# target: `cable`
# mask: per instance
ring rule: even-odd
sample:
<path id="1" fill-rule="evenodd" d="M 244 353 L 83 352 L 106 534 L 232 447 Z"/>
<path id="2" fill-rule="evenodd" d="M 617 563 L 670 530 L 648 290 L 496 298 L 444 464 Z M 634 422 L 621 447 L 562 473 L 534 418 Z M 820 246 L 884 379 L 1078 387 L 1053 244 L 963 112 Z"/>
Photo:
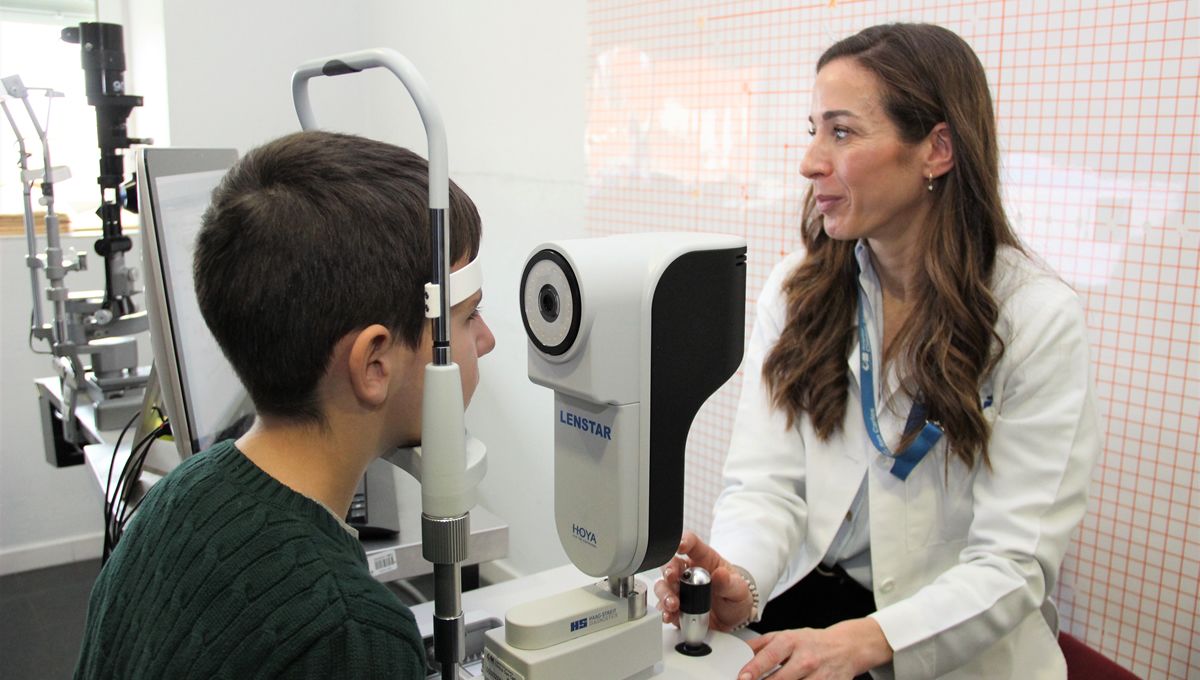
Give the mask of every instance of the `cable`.
<path id="1" fill-rule="evenodd" d="M 129 485 L 140 477 L 141 464 L 144 460 L 145 452 L 149 450 L 149 445 L 161 431 L 163 425 L 159 425 L 131 447 L 130 453 L 118 481 L 117 490 L 119 495 L 114 499 L 114 504 L 117 497 L 123 499 L 129 490 Z M 111 514 L 114 530 L 115 543 L 120 537 L 121 518 L 125 515 L 123 510 L 129 508 L 127 503 L 125 509 L 119 508 L 115 505 Z"/>
<path id="2" fill-rule="evenodd" d="M 106 561 L 114 545 L 109 529 L 110 519 L 113 503 L 110 499 L 116 498 L 112 495 L 112 471 L 115 466 L 117 453 L 123 440 L 129 429 L 140 416 L 140 411 L 133 415 L 121 431 L 115 444 L 110 462 L 105 488 L 104 505 L 105 536 L 102 557 L 102 563 Z"/>
<path id="3" fill-rule="evenodd" d="M 116 486 L 113 490 L 112 497 L 106 516 L 106 533 L 110 539 L 108 548 L 109 554 L 114 550 L 120 538 L 118 522 L 120 511 L 120 505 L 128 491 L 129 472 L 137 451 L 136 446 L 131 448 L 130 454 L 118 478 Z"/>
<path id="4" fill-rule="evenodd" d="M 112 487 L 112 470 L 115 466 L 116 455 L 120 448 L 120 444 L 129 428 L 142 414 L 137 412 L 122 430 L 113 451 L 113 462 L 110 466 L 105 489 L 105 540 L 102 560 L 106 561 L 119 540 L 123 523 L 119 521 L 121 514 L 118 510 L 118 503 L 127 494 L 130 481 L 139 477 L 142 463 L 151 443 L 165 432 L 169 432 L 169 425 L 156 405 L 153 410 L 159 415 L 161 422 L 157 427 L 132 446 L 128 457 L 117 480 L 116 488 Z"/>
<path id="5" fill-rule="evenodd" d="M 33 325 L 34 317 L 34 313 L 31 308 L 30 315 L 30 329 L 28 339 L 28 345 L 31 352 L 40 355 L 53 356 L 53 351 L 42 351 L 35 349 L 33 345 L 34 333 Z"/>
<path id="6" fill-rule="evenodd" d="M 127 464 L 128 472 L 125 482 L 126 487 L 140 479 L 145 462 L 155 442 L 170 433 L 170 421 L 163 421 L 151 432 L 144 437 L 131 453 L 132 466 Z M 120 541 L 125 532 L 125 526 L 138 508 L 149 494 L 149 492 L 144 494 L 133 504 L 126 504 L 116 522 L 116 541 Z"/>
<path id="7" fill-rule="evenodd" d="M 123 527 L 123 520 L 126 516 L 123 511 L 128 505 L 123 509 L 116 504 L 118 499 L 123 500 L 128 491 L 128 487 L 131 481 L 140 478 L 140 462 L 145 458 L 141 448 L 158 433 L 161 425 L 132 446 L 130 454 L 119 478 L 114 497 L 112 509 L 107 517 L 108 531 L 112 538 L 112 548 L 114 549 L 120 540 Z"/>
<path id="8" fill-rule="evenodd" d="M 132 473 L 132 477 L 126 482 L 129 483 L 140 478 L 144 463 L 153 445 L 157 440 L 170 432 L 169 423 L 165 421 L 143 439 L 144 443 L 137 455 L 137 460 Z M 138 498 L 132 505 L 126 504 L 119 519 L 117 535 L 118 541 L 123 534 L 126 524 L 149 493 Z"/>

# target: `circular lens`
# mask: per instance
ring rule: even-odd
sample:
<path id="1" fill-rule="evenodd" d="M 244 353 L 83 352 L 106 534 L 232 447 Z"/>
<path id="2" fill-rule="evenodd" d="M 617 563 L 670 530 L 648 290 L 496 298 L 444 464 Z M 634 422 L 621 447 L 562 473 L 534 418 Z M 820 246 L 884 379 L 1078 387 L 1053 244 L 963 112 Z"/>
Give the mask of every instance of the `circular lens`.
<path id="1" fill-rule="evenodd" d="M 539 310 L 542 317 L 546 322 L 552 323 L 558 319 L 560 307 L 559 294 L 553 286 L 547 284 L 542 286 L 539 292 Z"/>
<path id="2" fill-rule="evenodd" d="M 574 346 L 582 320 L 579 284 L 570 264 L 562 254 L 552 249 L 543 249 L 532 255 L 526 264 L 520 283 L 520 314 L 528 338 L 536 350 L 551 357 L 560 357 Z"/>

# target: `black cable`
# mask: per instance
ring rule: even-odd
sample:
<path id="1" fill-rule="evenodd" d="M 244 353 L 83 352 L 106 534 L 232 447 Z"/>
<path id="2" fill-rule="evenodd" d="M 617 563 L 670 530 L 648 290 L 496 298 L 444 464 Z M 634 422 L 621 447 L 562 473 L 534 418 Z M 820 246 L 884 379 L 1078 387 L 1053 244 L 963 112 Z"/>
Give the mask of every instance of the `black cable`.
<path id="1" fill-rule="evenodd" d="M 131 452 L 131 463 L 129 467 L 129 475 L 126 480 L 126 486 L 136 483 L 140 478 L 144 462 L 155 441 L 162 435 L 164 429 L 162 424 L 142 439 L 141 444 Z M 119 514 L 117 521 L 118 534 L 119 538 L 131 513 L 131 505 L 127 502 Z M 140 502 L 141 498 L 136 501 Z"/>
<path id="2" fill-rule="evenodd" d="M 116 489 L 112 489 L 112 469 L 116 465 L 110 465 L 106 487 L 105 528 L 105 547 L 103 557 L 105 561 L 119 542 L 128 521 L 144 499 L 145 494 L 134 503 L 119 509 L 118 503 L 128 493 L 130 484 L 139 479 L 146 459 L 153 443 L 160 438 L 171 434 L 170 422 L 156 404 L 152 409 L 160 419 L 160 424 L 131 446 L 130 453 L 117 480 Z M 129 428 L 140 414 L 134 416 L 121 432 L 114 450 L 114 459 L 122 441 Z"/>
<path id="3" fill-rule="evenodd" d="M 108 530 L 112 538 L 112 547 L 114 550 L 121 537 L 120 533 L 121 507 L 118 503 L 123 500 L 128 492 L 128 487 L 131 472 L 136 463 L 141 441 L 131 447 L 130 453 L 119 477 L 113 500 L 113 506 L 108 518 Z"/>
<path id="4" fill-rule="evenodd" d="M 121 431 L 114 447 L 110 463 L 105 487 L 104 506 L 105 536 L 101 563 L 106 562 L 112 548 L 114 547 L 109 529 L 110 517 L 113 505 L 110 499 L 115 498 L 111 494 L 112 472 L 121 443 L 129 429 L 142 413 L 139 411 L 133 415 Z"/>
<path id="5" fill-rule="evenodd" d="M 129 459 L 123 471 L 123 483 L 119 483 L 118 488 L 122 498 L 127 494 L 129 485 L 136 482 L 140 477 L 144 463 L 155 441 L 170 432 L 169 422 L 164 421 L 133 446 Z M 114 512 L 114 547 L 120 541 L 127 523 L 133 511 L 141 502 L 144 496 L 132 505 L 126 504 L 124 508 Z"/>
<path id="6" fill-rule="evenodd" d="M 169 424 L 165 422 L 157 428 L 153 437 L 148 437 L 148 440 L 142 448 L 135 467 L 132 480 L 140 479 L 144 463 L 155 442 L 170 432 Z M 150 493 L 146 492 L 131 505 L 127 504 L 124 509 L 119 520 L 117 536 L 119 540 L 123 535 L 126 525 L 136 510 Z"/>
<path id="7" fill-rule="evenodd" d="M 114 539 L 114 548 L 120 537 L 120 518 L 122 513 L 116 504 L 117 499 L 123 499 L 128 492 L 128 487 L 131 481 L 137 479 L 139 475 L 134 475 L 133 470 L 137 468 L 142 448 L 160 429 L 161 425 L 145 435 L 132 446 L 129 455 L 118 479 L 117 492 L 114 498 L 114 505 L 111 520 Z"/>
<path id="8" fill-rule="evenodd" d="M 106 550 L 105 559 L 115 547 L 119 539 L 119 534 L 117 530 L 119 516 L 118 503 L 127 492 L 131 465 L 135 460 L 139 448 L 158 428 L 146 435 L 138 442 L 131 446 L 130 454 L 125 463 L 117 480 L 117 484 L 110 496 L 106 486 L 106 499 L 112 499 L 107 501 L 105 516 Z M 116 448 L 114 454 L 114 465 L 110 465 L 109 476 L 109 486 L 111 486 L 111 479 L 112 467 L 115 467 Z M 128 424 L 118 440 L 118 450 L 120 442 L 129 426 Z M 142 414 L 134 415 L 135 419 Z"/>
<path id="9" fill-rule="evenodd" d="M 123 517 L 121 518 L 118 536 L 123 535 L 125 527 L 129 520 L 134 514 L 141 504 L 150 493 L 145 493 L 130 506 L 127 505 Z M 167 432 L 163 432 L 159 437 L 147 444 L 139 462 L 138 469 L 140 478 L 140 471 L 144 463 L 145 458 L 155 441 Z"/>

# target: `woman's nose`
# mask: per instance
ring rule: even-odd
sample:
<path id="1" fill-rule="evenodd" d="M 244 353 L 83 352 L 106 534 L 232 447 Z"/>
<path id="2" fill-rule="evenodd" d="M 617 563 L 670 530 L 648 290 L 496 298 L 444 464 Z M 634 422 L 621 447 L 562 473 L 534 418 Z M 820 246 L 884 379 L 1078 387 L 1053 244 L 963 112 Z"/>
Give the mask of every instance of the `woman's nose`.
<path id="1" fill-rule="evenodd" d="M 800 166 L 800 174 L 806 178 L 811 180 L 828 173 L 828 164 L 825 152 L 818 140 L 814 139 L 805 152 L 801 159 Z"/>

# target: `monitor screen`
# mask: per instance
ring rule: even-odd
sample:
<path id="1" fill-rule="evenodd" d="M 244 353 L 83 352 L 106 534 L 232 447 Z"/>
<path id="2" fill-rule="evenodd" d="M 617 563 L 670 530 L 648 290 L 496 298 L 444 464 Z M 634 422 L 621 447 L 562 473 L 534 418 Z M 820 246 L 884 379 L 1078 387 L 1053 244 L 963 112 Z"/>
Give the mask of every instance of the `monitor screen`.
<path id="1" fill-rule="evenodd" d="M 253 418 L 253 408 L 246 392 L 204 322 L 197 303 L 192 276 L 193 251 L 203 212 L 210 203 L 212 190 L 238 157 L 235 149 L 140 148 L 137 152 L 139 201 L 146 275 L 146 306 L 150 322 L 155 372 L 176 444 L 182 457 L 190 456 L 227 437 L 238 436 L 248 428 Z"/>

